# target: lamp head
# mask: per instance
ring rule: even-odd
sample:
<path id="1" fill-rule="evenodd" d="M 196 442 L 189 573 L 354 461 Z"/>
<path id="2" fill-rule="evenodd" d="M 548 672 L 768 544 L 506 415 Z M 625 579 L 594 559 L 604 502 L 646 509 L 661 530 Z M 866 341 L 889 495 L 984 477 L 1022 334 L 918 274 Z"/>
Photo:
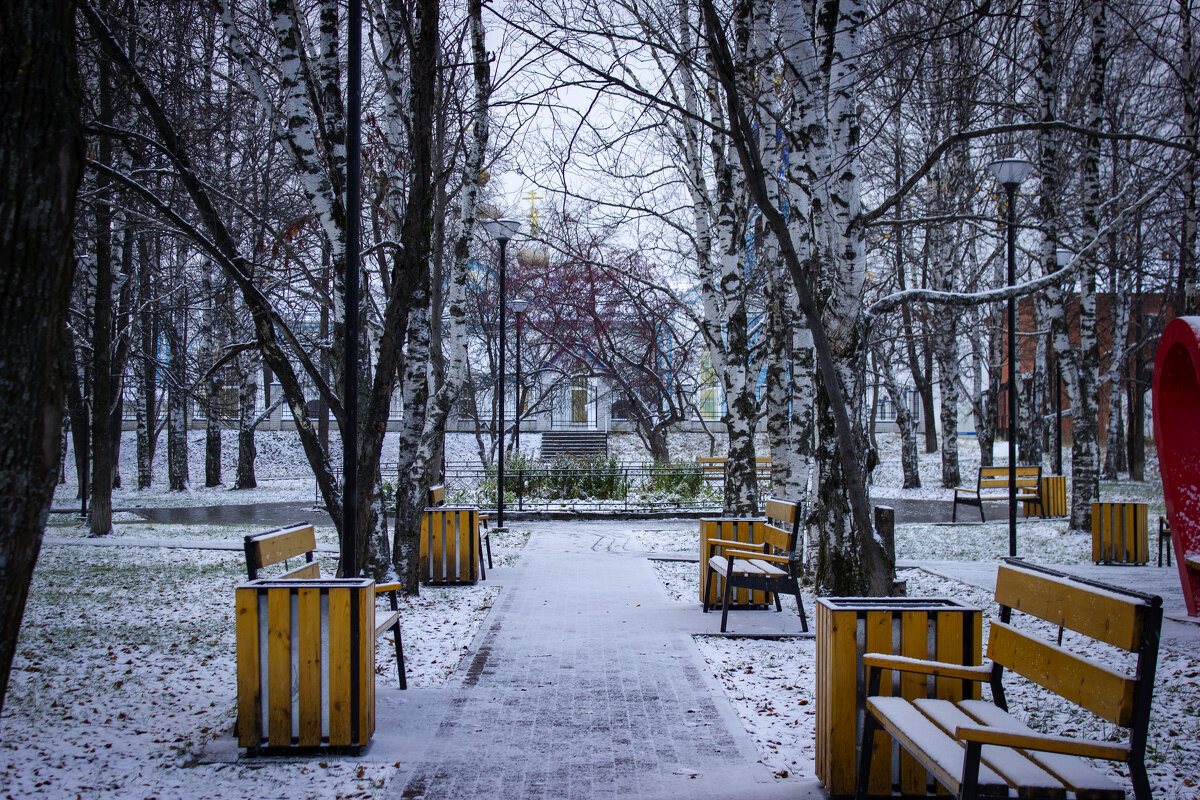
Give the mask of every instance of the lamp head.
<path id="1" fill-rule="evenodd" d="M 493 219 L 485 221 L 484 225 L 490 235 L 499 242 L 506 242 L 512 238 L 520 232 L 521 225 L 520 221 L 504 218 L 500 219 Z"/>
<path id="2" fill-rule="evenodd" d="M 1000 184 L 1007 189 L 1019 186 L 1028 176 L 1032 169 L 1032 164 L 1024 159 L 1010 158 L 991 162 L 988 166 L 989 170 Z"/>
<path id="3" fill-rule="evenodd" d="M 1055 252 L 1056 264 L 1060 269 L 1068 265 L 1075 256 L 1073 251 L 1063 248 L 1058 248 Z"/>
<path id="4" fill-rule="evenodd" d="M 529 301 L 521 299 L 515 299 L 508 303 L 509 308 L 516 314 L 519 315 L 523 314 L 527 309 L 530 304 Z"/>

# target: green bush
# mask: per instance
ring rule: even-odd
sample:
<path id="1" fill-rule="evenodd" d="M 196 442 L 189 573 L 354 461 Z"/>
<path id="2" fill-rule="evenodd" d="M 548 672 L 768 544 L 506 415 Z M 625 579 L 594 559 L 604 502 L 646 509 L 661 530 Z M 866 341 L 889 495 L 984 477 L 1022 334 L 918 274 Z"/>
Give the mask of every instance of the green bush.
<path id="1" fill-rule="evenodd" d="M 681 499 L 694 499 L 705 487 L 703 466 L 691 460 L 664 464 L 646 464 L 649 474 L 645 488 L 647 492 L 677 496 Z"/>

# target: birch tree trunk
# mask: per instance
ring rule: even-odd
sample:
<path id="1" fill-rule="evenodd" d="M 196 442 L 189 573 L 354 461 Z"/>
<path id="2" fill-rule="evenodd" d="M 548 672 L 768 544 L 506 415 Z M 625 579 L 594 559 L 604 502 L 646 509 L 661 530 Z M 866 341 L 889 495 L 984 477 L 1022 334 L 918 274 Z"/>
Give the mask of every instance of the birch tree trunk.
<path id="1" fill-rule="evenodd" d="M 1072 398 L 1072 494 L 1071 527 L 1078 530 L 1091 530 L 1091 505 L 1099 496 L 1099 474 L 1100 462 L 1097 405 L 1099 374 L 1099 350 L 1096 329 L 1096 288 L 1098 257 L 1095 247 L 1083 254 L 1083 268 L 1080 275 L 1079 354 L 1077 365 L 1078 398 Z M 1087 128 L 1098 131 L 1102 127 L 1108 52 L 1107 41 L 1106 0 L 1100 0 L 1088 6 L 1091 31 L 1091 70 L 1088 83 L 1087 108 Z M 1098 136 L 1088 135 L 1085 139 L 1082 157 L 1082 178 L 1081 183 L 1083 206 L 1081 239 L 1092 243 L 1098 234 L 1100 206 L 1102 201 L 1099 173 L 1100 143 Z"/>
<path id="2" fill-rule="evenodd" d="M 920 488 L 918 441 L 918 430 L 912 411 L 908 408 L 907 399 L 895 375 L 891 360 L 882 353 L 876 353 L 875 363 L 880 369 L 882 381 L 896 409 L 896 423 L 899 429 L 902 443 L 901 452 L 901 461 L 903 477 L 903 489 Z"/>
<path id="3" fill-rule="evenodd" d="M 153 312 L 153 300 L 151 274 L 159 264 L 151 262 L 151 250 L 148 234 L 142 234 L 138 239 L 138 266 L 137 270 L 138 288 L 138 305 L 136 331 L 139 346 L 134 362 L 134 373 L 138 399 L 136 412 L 137 426 L 136 435 L 138 490 L 151 488 L 153 478 L 152 470 L 157 423 L 157 356 L 155 349 L 157 342 Z M 156 246 L 152 251 L 156 256 L 161 250 Z"/>
<path id="4" fill-rule="evenodd" d="M 88 513 L 89 536 L 105 536 L 112 533 L 112 491 L 113 457 L 110 400 L 112 392 L 113 267 L 112 236 L 112 209 L 109 203 L 110 180 L 100 173 L 96 180 L 96 196 L 94 204 L 95 240 L 94 276 L 95 282 L 92 347 L 92 412 L 91 431 L 92 475 Z M 112 124 L 115 118 L 111 85 L 110 64 L 102 58 L 99 64 L 98 84 L 101 123 Z M 113 164 L 112 137 L 103 136 L 99 139 L 97 156 L 101 163 Z"/>
<path id="5" fill-rule="evenodd" d="M 186 291 L 183 284 L 185 253 L 183 243 L 176 243 L 172 285 L 177 287 L 172 305 L 168 312 L 169 318 L 166 328 L 168 351 L 167 406 L 167 451 L 169 487 L 171 491 L 186 491 L 189 487 L 189 474 L 187 429 L 186 310 Z"/>

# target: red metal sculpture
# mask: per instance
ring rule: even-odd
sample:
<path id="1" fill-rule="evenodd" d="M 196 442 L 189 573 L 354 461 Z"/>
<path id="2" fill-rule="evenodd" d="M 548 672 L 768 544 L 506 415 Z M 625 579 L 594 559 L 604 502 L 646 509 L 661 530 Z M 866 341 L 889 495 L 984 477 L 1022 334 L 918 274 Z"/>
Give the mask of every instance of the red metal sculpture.
<path id="1" fill-rule="evenodd" d="M 1169 322 L 1163 334 L 1157 350 L 1152 393 L 1154 432 L 1173 547 L 1188 612 L 1190 616 L 1200 616 L 1200 317 L 1181 317 Z"/>

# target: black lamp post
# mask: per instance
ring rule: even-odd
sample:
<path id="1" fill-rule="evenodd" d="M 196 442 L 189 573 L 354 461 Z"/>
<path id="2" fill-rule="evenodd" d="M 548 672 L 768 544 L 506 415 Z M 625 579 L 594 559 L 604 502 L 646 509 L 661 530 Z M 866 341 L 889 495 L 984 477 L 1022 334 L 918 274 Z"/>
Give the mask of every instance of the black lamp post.
<path id="1" fill-rule="evenodd" d="M 493 219 L 485 222 L 485 226 L 488 232 L 499 244 L 500 251 L 499 268 L 499 335 L 498 382 L 498 460 L 497 483 L 497 528 L 504 528 L 504 400 L 506 301 L 505 259 L 507 242 L 520 231 L 520 222 L 512 219 Z"/>
<path id="2" fill-rule="evenodd" d="M 512 309 L 516 317 L 515 370 L 516 396 L 514 418 L 513 445 L 515 452 L 520 453 L 520 438 L 523 392 L 521 364 L 521 348 L 523 316 L 529 305 L 529 301 L 518 299 L 512 302 Z"/>
<path id="3" fill-rule="evenodd" d="M 1014 436 L 1017 411 L 1016 371 L 1018 367 L 1016 356 L 1016 308 L 1015 297 L 1010 296 L 1007 301 L 1008 334 L 1007 341 L 1008 378 L 1007 383 L 1009 432 L 1008 441 L 1009 487 L 1009 557 L 1016 557 L 1016 445 Z M 1015 202 L 1017 189 L 1032 169 L 1031 163 L 1021 159 L 1005 159 L 990 163 L 988 169 L 1007 192 L 1007 216 L 1008 284 L 1011 288 L 1015 283 L 1016 218 Z"/>
<path id="4" fill-rule="evenodd" d="M 347 121 L 346 247 L 344 313 L 344 366 L 343 423 L 341 431 L 343 450 L 343 514 L 340 550 L 343 577 L 358 577 L 357 559 L 357 476 L 358 338 L 359 334 L 358 309 L 360 254 L 360 221 L 361 91 L 361 0 L 349 0 L 348 12 Z"/>

